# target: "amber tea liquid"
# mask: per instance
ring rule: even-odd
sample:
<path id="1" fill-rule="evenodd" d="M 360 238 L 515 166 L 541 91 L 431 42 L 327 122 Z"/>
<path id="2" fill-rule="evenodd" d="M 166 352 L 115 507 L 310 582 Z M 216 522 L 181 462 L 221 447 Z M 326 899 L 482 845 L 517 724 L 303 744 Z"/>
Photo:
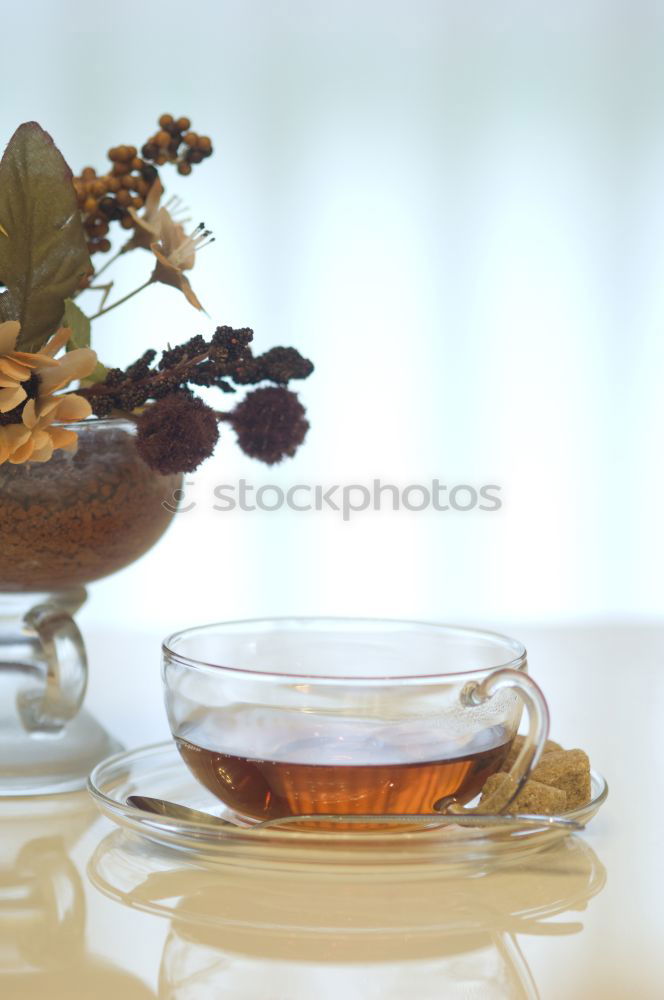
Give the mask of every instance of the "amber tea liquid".
<path id="1" fill-rule="evenodd" d="M 439 752 L 428 759 L 398 759 L 399 748 L 364 740 L 338 742 L 334 739 L 317 737 L 294 741 L 270 755 L 228 753 L 210 746 L 209 729 L 205 740 L 197 732 L 197 726 L 189 727 L 176 741 L 181 756 L 197 780 L 231 809 L 244 817 L 256 820 L 275 819 L 304 814 L 435 813 L 434 804 L 443 797 L 453 795 L 461 802 L 468 802 L 480 791 L 487 777 L 498 769 L 508 754 L 511 743 L 499 727 L 493 727 L 460 753 L 448 755 Z"/>

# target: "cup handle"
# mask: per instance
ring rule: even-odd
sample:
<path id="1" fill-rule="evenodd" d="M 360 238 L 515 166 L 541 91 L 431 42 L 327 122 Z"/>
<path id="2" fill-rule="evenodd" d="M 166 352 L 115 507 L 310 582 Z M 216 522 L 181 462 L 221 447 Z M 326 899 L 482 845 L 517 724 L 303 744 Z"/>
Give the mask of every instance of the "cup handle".
<path id="1" fill-rule="evenodd" d="M 519 670 L 506 668 L 496 670 L 481 682 L 468 682 L 461 692 L 461 703 L 468 708 L 483 704 L 500 691 L 511 689 L 515 691 L 525 704 L 529 719 L 529 727 L 522 747 L 511 769 L 506 775 L 509 780 L 482 801 L 480 805 L 470 809 L 457 802 L 452 796 L 442 800 L 437 806 L 438 811 L 456 813 L 489 813 L 494 814 L 503 812 L 517 796 L 531 771 L 537 764 L 543 751 L 549 733 L 549 713 L 546 700 L 539 686 L 526 674 Z"/>
<path id="2" fill-rule="evenodd" d="M 20 692 L 17 699 L 17 707 L 22 724 L 28 732 L 57 733 L 77 714 L 85 694 L 88 673 L 86 652 L 81 634 L 71 615 L 53 603 L 44 603 L 33 608 L 24 616 L 24 624 L 28 630 L 36 635 L 40 649 L 40 663 L 45 670 L 43 682 L 39 689 Z"/>

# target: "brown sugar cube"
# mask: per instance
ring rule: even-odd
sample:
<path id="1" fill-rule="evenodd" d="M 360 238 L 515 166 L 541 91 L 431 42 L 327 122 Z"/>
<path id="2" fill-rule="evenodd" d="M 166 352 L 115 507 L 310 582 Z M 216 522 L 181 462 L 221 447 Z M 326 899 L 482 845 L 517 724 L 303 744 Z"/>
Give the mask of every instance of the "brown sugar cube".
<path id="1" fill-rule="evenodd" d="M 523 745 L 525 738 L 523 735 L 517 735 L 514 739 L 508 755 L 499 770 L 504 772 L 510 770 Z M 549 752 L 562 750 L 562 747 L 557 743 L 551 740 L 547 740 L 545 744 L 543 754 Z"/>
<path id="2" fill-rule="evenodd" d="M 537 781 L 529 780 L 525 784 L 519 794 L 507 809 L 508 813 L 531 813 L 549 815 L 553 815 L 566 811 L 566 793 L 560 789 L 549 786 Z M 508 775 L 498 772 L 488 778 L 483 788 L 480 803 L 488 807 L 490 798 L 495 792 L 505 792 L 510 781 Z"/>
<path id="3" fill-rule="evenodd" d="M 589 759 L 585 752 L 579 749 L 562 750 L 545 753 L 532 773 L 532 780 L 563 790 L 567 797 L 567 809 L 572 809 L 587 803 L 591 796 L 590 771 Z"/>
<path id="4" fill-rule="evenodd" d="M 514 783 L 512 778 L 507 774 L 502 772 L 498 772 L 488 777 L 482 789 L 480 801 L 476 810 L 481 813 L 489 813 L 498 811 L 505 795 L 514 788 Z"/>
<path id="5" fill-rule="evenodd" d="M 528 780 L 513 803 L 509 807 L 509 812 L 530 813 L 552 815 L 564 812 L 567 807 L 567 799 L 566 792 L 558 788 L 544 784 L 535 780 Z"/>

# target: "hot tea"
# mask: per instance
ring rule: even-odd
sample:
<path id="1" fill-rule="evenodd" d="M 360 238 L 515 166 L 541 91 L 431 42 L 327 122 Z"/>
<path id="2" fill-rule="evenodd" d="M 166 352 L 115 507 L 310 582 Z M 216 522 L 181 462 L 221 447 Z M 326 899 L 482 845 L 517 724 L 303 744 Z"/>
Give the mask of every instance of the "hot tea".
<path id="1" fill-rule="evenodd" d="M 542 691 L 527 675 L 525 648 L 514 640 L 482 631 L 426 623 L 336 618 L 284 618 L 222 623 L 185 630 L 166 639 L 163 646 L 163 676 L 169 725 L 181 756 L 199 783 L 246 821 L 269 821 L 305 829 L 376 827 L 371 817 L 419 814 L 436 817 L 452 797 L 461 811 L 474 812 L 474 801 L 488 777 L 510 763 L 509 782 L 491 798 L 491 808 L 498 813 L 505 809 L 530 772 L 532 760 L 542 752 L 548 729 L 548 710 Z M 525 707 L 529 728 L 520 754 L 508 757 Z M 409 823 L 388 821 L 377 827 L 408 829 Z M 351 816 L 351 822 L 324 820 L 325 815 Z M 293 825 L 291 818 L 304 816 L 316 817 Z"/>
<path id="2" fill-rule="evenodd" d="M 188 726 L 175 740 L 181 756 L 198 781 L 235 812 L 246 818 L 264 820 L 307 814 L 363 814 L 434 813 L 435 802 L 446 796 L 454 796 L 461 802 L 468 802 L 480 791 L 488 776 L 497 771 L 509 752 L 510 742 L 500 726 L 485 731 L 461 752 L 444 754 L 439 751 L 426 758 L 413 759 L 413 752 L 375 739 L 349 738 L 348 733 L 333 740 L 319 736 L 293 741 L 267 755 L 230 753 L 212 747 L 208 733 L 197 732 L 198 726 Z"/>

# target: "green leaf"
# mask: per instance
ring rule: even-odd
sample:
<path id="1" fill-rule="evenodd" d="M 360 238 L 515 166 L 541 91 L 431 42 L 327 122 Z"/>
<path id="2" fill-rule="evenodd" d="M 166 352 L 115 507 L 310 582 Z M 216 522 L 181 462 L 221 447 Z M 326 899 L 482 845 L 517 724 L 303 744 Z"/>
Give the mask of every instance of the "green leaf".
<path id="1" fill-rule="evenodd" d="M 108 373 L 108 368 L 100 362 L 97 363 L 91 374 L 81 381 L 81 385 L 88 386 L 103 381 L 106 377 Z"/>
<path id="2" fill-rule="evenodd" d="M 90 346 L 91 324 L 90 318 L 81 310 L 73 300 L 66 299 L 62 325 L 70 328 L 72 332 L 66 347 L 67 351 Z M 86 378 L 82 380 L 82 384 L 88 386 L 104 380 L 108 372 L 108 368 L 98 361 L 93 370 Z"/>
<path id="3" fill-rule="evenodd" d="M 64 309 L 64 300 L 74 292 L 83 276 L 92 270 L 69 167 L 49 135 L 34 121 L 19 126 L 9 143 L 0 162 L 0 283 L 7 287 L 0 297 L 0 321 L 14 319 L 22 324 L 17 346 L 19 350 L 38 351 L 61 321 Z"/>
<path id="4" fill-rule="evenodd" d="M 81 310 L 72 299 L 66 299 L 64 305 L 64 315 L 62 321 L 62 325 L 71 329 L 72 333 L 70 338 L 66 346 L 67 351 L 90 346 L 91 324 L 89 317 L 85 314 Z"/>

